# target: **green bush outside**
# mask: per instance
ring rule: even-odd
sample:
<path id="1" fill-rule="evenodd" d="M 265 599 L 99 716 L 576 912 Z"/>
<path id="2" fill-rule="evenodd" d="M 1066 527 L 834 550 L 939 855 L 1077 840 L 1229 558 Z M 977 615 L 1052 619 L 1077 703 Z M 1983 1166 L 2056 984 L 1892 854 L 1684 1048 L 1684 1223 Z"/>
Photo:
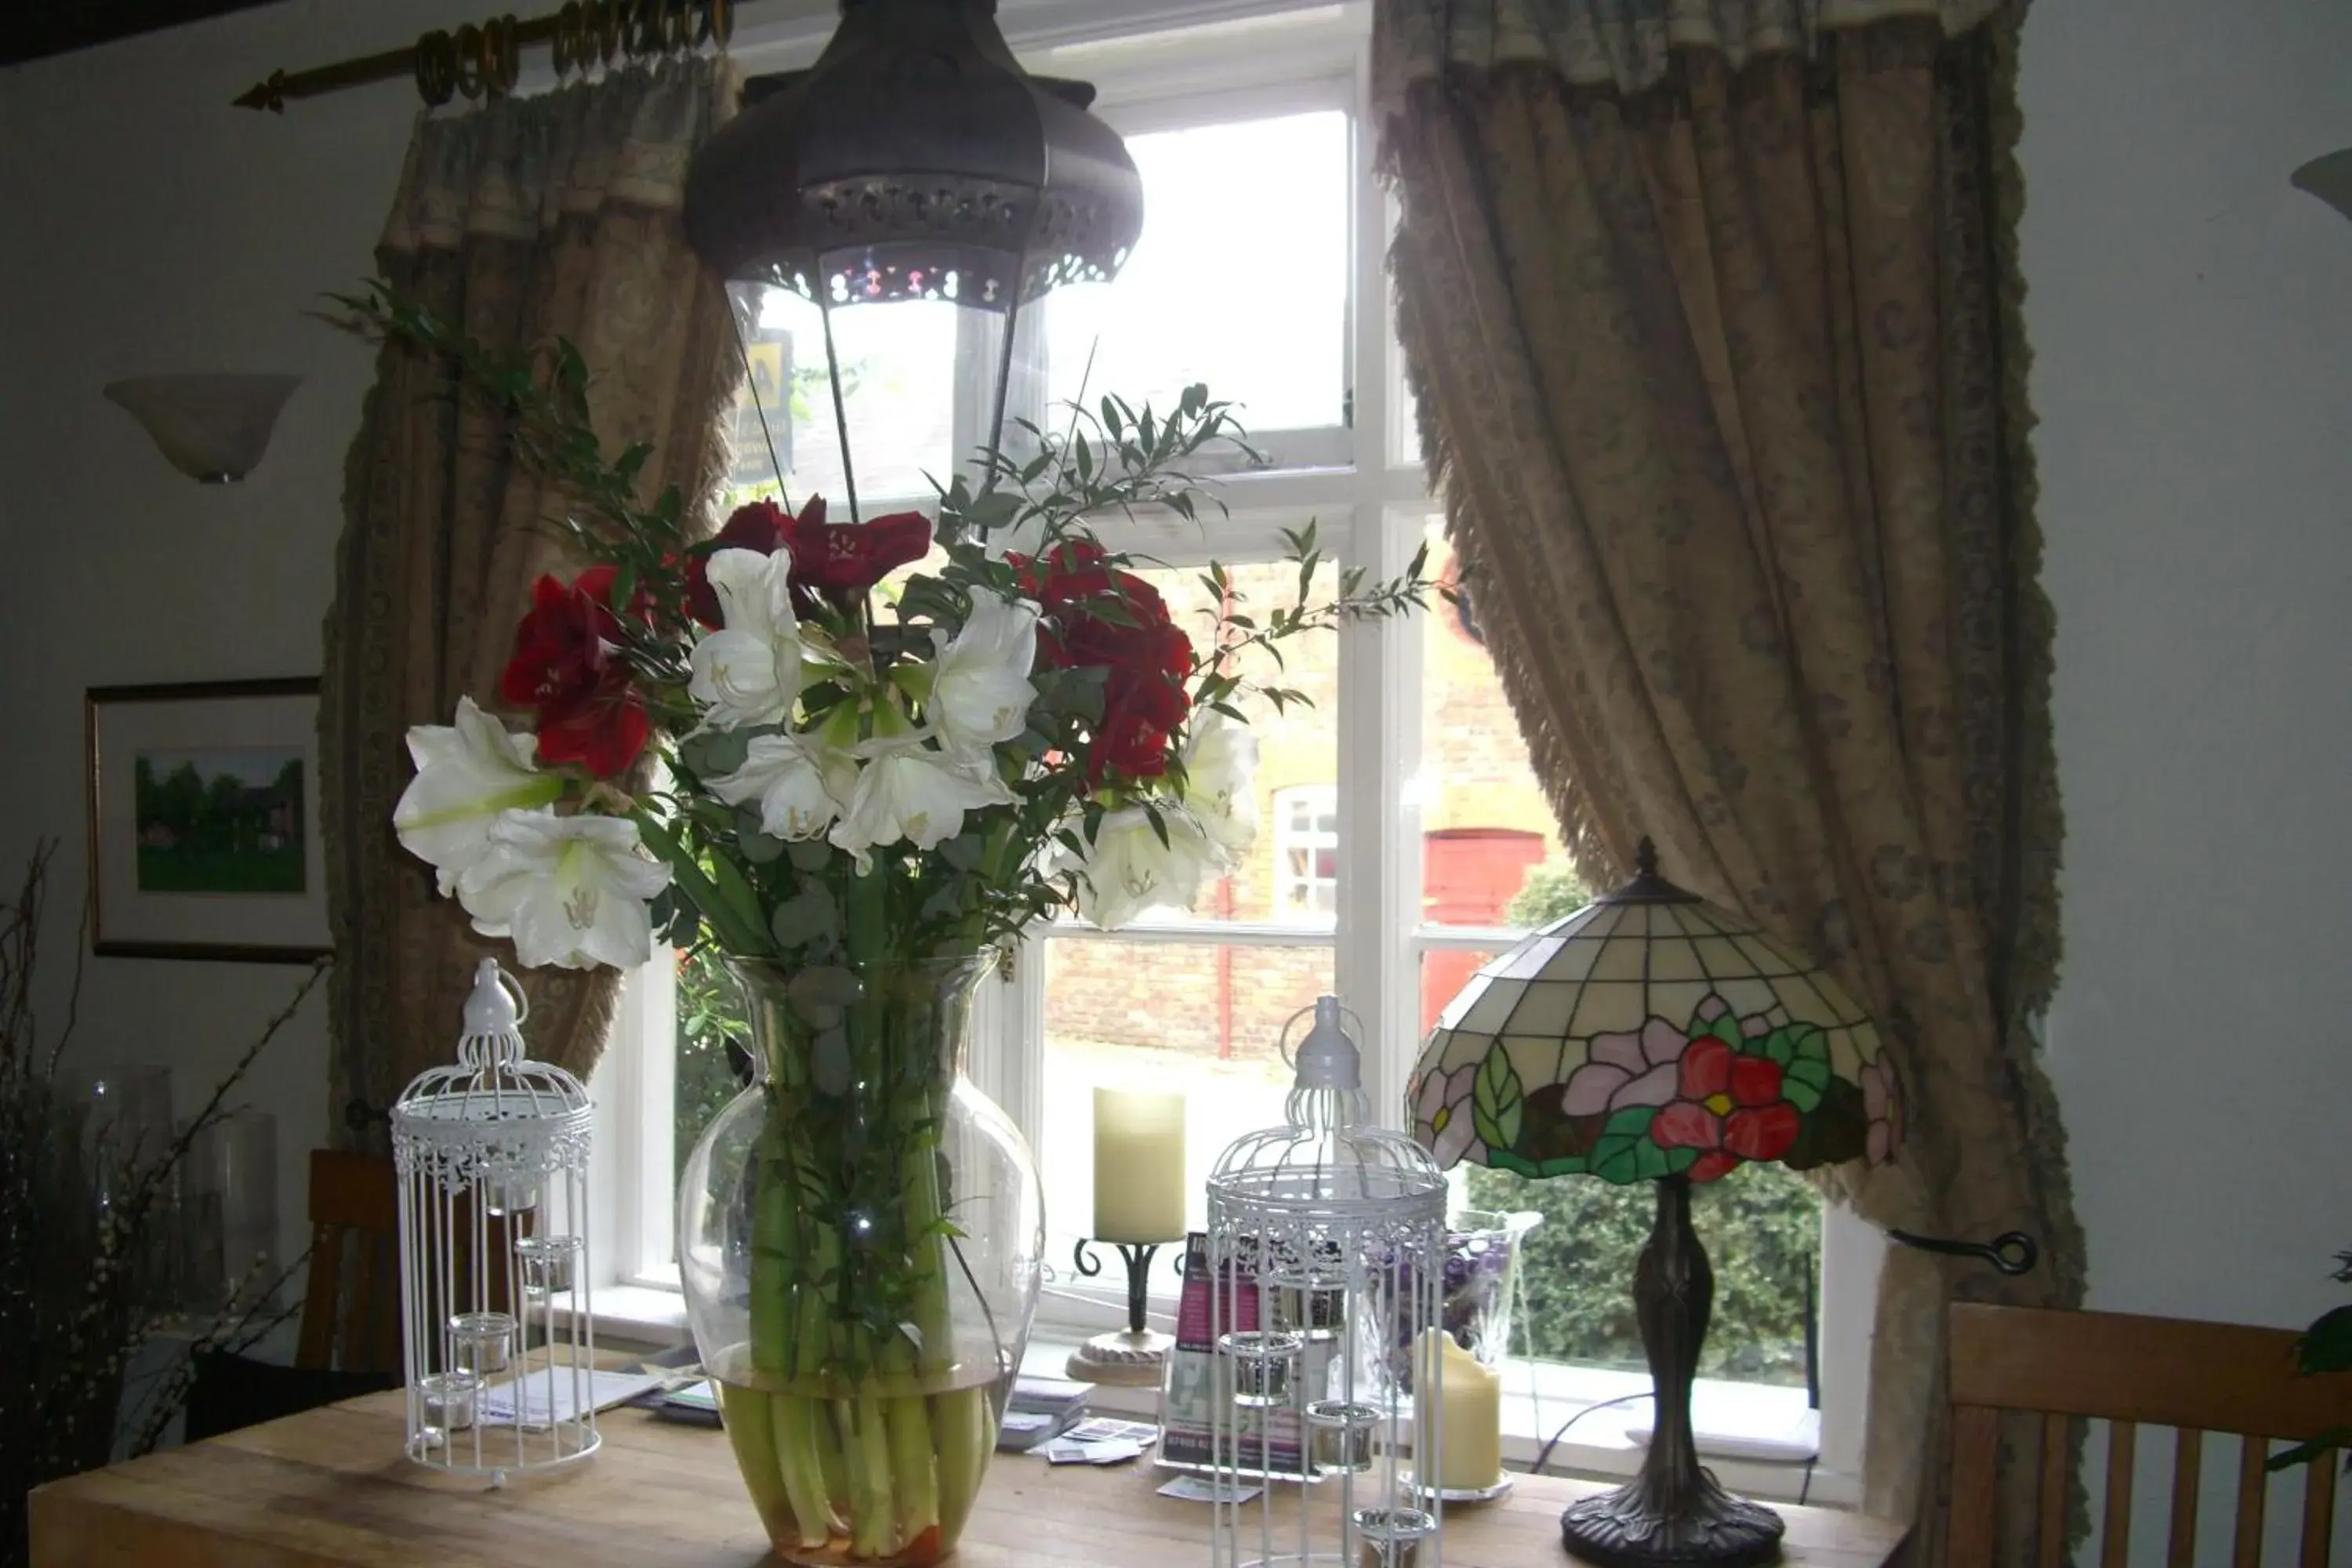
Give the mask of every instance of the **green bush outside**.
<path id="1" fill-rule="evenodd" d="M 737 988 L 710 949 L 698 946 L 681 956 L 677 981 L 677 1063 L 674 1091 L 674 1161 L 679 1172 L 703 1130 L 748 1081 L 747 1034 Z"/>

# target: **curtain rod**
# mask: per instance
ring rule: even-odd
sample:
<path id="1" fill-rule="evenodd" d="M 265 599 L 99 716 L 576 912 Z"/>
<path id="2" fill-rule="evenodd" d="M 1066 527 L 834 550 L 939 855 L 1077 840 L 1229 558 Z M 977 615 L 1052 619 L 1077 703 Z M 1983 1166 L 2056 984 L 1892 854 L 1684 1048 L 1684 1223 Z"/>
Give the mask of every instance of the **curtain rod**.
<path id="1" fill-rule="evenodd" d="M 425 103 L 438 107 L 461 92 L 468 100 L 509 92 L 520 77 L 521 50 L 541 44 L 551 45 L 557 75 L 609 65 L 619 58 L 636 60 L 688 52 L 709 43 L 724 47 L 732 34 L 734 0 L 569 0 L 558 13 L 520 21 L 510 14 L 446 30 L 427 31 L 412 46 L 291 72 L 279 68 L 233 100 L 236 106 L 283 113 L 287 101 L 325 95 L 362 85 L 410 77 Z"/>

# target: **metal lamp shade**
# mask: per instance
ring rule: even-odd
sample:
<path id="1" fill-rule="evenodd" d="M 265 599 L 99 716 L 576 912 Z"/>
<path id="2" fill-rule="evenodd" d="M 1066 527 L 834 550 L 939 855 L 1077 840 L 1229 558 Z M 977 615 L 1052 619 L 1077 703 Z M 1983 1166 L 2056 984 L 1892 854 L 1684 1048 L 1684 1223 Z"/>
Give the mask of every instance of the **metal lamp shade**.
<path id="1" fill-rule="evenodd" d="M 1140 177 L 1117 133 L 1087 112 L 1089 85 L 1031 78 L 1013 58 L 994 19 L 995 0 L 843 0 L 841 25 L 814 68 L 748 83 L 746 109 L 698 152 L 686 187 L 684 218 L 693 247 L 721 278 L 785 285 L 827 307 L 908 299 L 940 299 L 1003 311 L 1072 279 L 1110 278 L 1125 261 L 1141 228 Z"/>

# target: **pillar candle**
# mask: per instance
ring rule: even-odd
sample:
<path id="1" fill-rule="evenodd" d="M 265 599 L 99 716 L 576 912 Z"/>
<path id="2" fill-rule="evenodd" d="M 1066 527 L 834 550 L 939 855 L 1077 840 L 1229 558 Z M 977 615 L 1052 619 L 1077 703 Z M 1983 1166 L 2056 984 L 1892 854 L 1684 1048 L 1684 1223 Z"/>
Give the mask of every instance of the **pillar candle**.
<path id="1" fill-rule="evenodd" d="M 1180 1095 L 1127 1091 L 1099 1088 L 1094 1090 L 1095 1141 L 1094 1144 L 1095 1201 L 1093 1237 L 1109 1242 L 1160 1243 L 1181 1239 L 1187 1233 L 1185 1100 Z"/>
<path id="2" fill-rule="evenodd" d="M 1438 1455 L 1438 1484 L 1444 1490 L 1475 1491 L 1490 1489 L 1501 1480 L 1501 1382 L 1499 1371 L 1490 1371 L 1442 1330 L 1426 1331 L 1421 1364 L 1424 1373 L 1416 1416 L 1418 1432 L 1442 1431 L 1442 1448 Z M 1436 1386 L 1440 1408 L 1432 1415 L 1427 1390 Z M 1442 1374 L 1433 1381 L 1426 1376 L 1427 1370 L 1442 1361 Z"/>

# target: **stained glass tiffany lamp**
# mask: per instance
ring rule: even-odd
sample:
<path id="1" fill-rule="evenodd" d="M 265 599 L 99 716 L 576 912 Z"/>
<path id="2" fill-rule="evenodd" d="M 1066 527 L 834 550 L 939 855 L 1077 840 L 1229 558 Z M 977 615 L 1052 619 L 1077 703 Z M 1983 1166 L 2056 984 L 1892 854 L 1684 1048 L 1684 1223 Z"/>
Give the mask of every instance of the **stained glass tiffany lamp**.
<path id="1" fill-rule="evenodd" d="M 1690 1222 L 1691 1189 L 1752 1162 L 1779 1162 L 1799 1169 L 1893 1156 L 1902 1126 L 1897 1085 L 1870 1019 L 1825 973 L 1764 937 L 1752 923 L 1661 879 L 1653 846 L 1644 839 L 1633 881 L 1536 933 L 1479 971 L 1440 1016 L 1412 1079 L 1417 1138 L 1445 1167 L 1465 1159 L 1531 1177 L 1589 1175 L 1616 1184 L 1655 1183 L 1657 1215 L 1633 1280 L 1638 1321 L 1654 1386 L 1654 1436 L 1640 1476 L 1622 1489 L 1572 1505 L 1561 1517 L 1564 1545 L 1601 1565 L 1748 1564 L 1773 1560 L 1782 1523 L 1769 1509 L 1727 1495 L 1698 1464 L 1689 1414 L 1690 1391 L 1712 1304 L 1713 1274 Z"/>

